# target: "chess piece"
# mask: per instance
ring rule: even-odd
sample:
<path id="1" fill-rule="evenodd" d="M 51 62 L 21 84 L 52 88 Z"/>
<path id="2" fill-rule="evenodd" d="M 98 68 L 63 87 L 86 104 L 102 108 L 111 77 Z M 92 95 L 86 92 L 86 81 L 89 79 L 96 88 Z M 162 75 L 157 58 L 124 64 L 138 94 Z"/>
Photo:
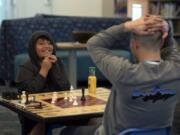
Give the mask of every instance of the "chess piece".
<path id="1" fill-rule="evenodd" d="M 71 84 L 70 89 L 70 91 L 74 90 L 73 86 Z"/>
<path id="2" fill-rule="evenodd" d="M 67 92 L 65 92 L 65 95 L 64 100 L 67 100 L 68 99 L 67 94 Z"/>
<path id="3" fill-rule="evenodd" d="M 82 94 L 81 101 L 85 101 L 86 100 L 85 95 L 85 90 L 86 89 L 82 88 Z"/>
<path id="4" fill-rule="evenodd" d="M 25 104 L 26 102 L 26 98 L 27 100 L 26 95 L 26 91 L 22 91 L 21 100 L 21 104 Z"/>
<path id="5" fill-rule="evenodd" d="M 26 100 L 25 104 L 29 104 L 29 94 L 26 92 L 25 96 L 26 94 Z"/>
<path id="6" fill-rule="evenodd" d="M 69 98 L 69 102 L 72 102 L 73 100 L 72 94 L 70 94 Z"/>
<path id="7" fill-rule="evenodd" d="M 30 103 L 34 103 L 35 101 L 35 96 L 29 96 L 28 99 L 29 104 Z"/>
<path id="8" fill-rule="evenodd" d="M 74 99 L 73 106 L 77 106 L 78 105 L 77 98 L 75 95 Z"/>
<path id="9" fill-rule="evenodd" d="M 72 85 L 71 84 L 70 89 L 69 102 L 72 102 L 74 97 L 73 96 L 73 89 L 74 89 Z"/>
<path id="10" fill-rule="evenodd" d="M 57 100 L 57 92 L 53 92 L 52 99 L 51 103 L 54 104 Z"/>
<path id="11" fill-rule="evenodd" d="M 36 97 L 34 96 L 32 96 L 32 102 L 35 102 L 36 101 Z"/>

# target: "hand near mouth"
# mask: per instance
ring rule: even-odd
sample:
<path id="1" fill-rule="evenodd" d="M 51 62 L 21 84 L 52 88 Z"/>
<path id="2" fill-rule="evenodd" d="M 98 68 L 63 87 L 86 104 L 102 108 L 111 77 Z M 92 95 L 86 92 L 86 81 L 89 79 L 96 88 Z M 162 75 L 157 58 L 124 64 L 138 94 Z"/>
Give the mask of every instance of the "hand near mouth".
<path id="1" fill-rule="evenodd" d="M 48 56 L 47 56 L 52 63 L 55 63 L 57 61 L 57 57 L 54 55 L 50 55 Z"/>
<path id="2" fill-rule="evenodd" d="M 49 55 L 43 58 L 45 59 L 42 60 L 40 72 L 39 72 L 42 76 L 46 78 L 47 75 L 49 71 L 52 67 L 53 63 L 55 63 L 57 61 L 57 57 L 54 55 Z"/>

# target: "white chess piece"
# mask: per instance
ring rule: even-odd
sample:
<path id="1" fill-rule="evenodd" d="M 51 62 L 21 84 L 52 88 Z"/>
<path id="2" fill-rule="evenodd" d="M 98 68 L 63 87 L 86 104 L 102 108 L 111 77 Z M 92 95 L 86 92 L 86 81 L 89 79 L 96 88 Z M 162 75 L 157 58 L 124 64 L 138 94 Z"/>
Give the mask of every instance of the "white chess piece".
<path id="1" fill-rule="evenodd" d="M 74 99 L 73 106 L 77 106 L 78 105 L 77 98 L 75 95 Z"/>
<path id="2" fill-rule="evenodd" d="M 70 92 L 74 101 L 75 97 L 76 99 L 76 93 L 72 85 L 71 84 L 70 91 Z"/>
<path id="3" fill-rule="evenodd" d="M 57 96 L 57 92 L 53 92 L 52 96 L 52 100 L 51 103 L 53 104 L 57 101 L 58 97 Z"/>
<path id="4" fill-rule="evenodd" d="M 72 85 L 71 84 L 70 89 L 69 102 L 72 102 L 73 100 L 73 89 L 74 89 Z"/>
<path id="5" fill-rule="evenodd" d="M 68 96 L 66 95 L 68 95 L 66 91 L 65 94 L 64 100 L 67 100 L 68 98 Z"/>
<path id="6" fill-rule="evenodd" d="M 69 97 L 69 102 L 72 102 L 73 101 L 73 97 L 72 92 L 70 92 Z"/>
<path id="7" fill-rule="evenodd" d="M 21 104 L 25 104 L 26 102 L 26 91 L 22 91 L 21 100 Z"/>
<path id="8" fill-rule="evenodd" d="M 74 90 L 73 86 L 71 84 L 70 89 L 70 91 Z"/>

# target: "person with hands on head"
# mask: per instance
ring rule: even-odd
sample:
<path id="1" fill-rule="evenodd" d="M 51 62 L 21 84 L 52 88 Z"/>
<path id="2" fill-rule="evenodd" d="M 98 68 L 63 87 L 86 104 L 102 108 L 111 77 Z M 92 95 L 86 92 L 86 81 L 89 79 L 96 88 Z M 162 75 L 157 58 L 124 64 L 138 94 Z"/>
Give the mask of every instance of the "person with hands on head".
<path id="1" fill-rule="evenodd" d="M 66 127 L 61 131 L 60 135 L 117 135 L 127 129 L 132 128 L 149 129 L 164 128 L 172 125 L 174 109 L 178 96 L 179 98 L 180 80 L 180 75 L 178 71 L 180 67 L 180 55 L 173 43 L 172 34 L 166 21 L 159 16 L 153 15 L 147 15 L 136 20 L 113 26 L 97 34 L 88 40 L 87 45 L 91 57 L 99 69 L 112 84 L 111 92 L 104 112 L 102 124 L 92 127 Z M 115 41 L 119 41 L 119 45 L 121 45 L 120 37 L 125 33 L 129 33 L 132 35 L 130 48 L 133 55 L 136 60 L 136 63 L 130 61 L 122 57 L 119 57 L 113 54 L 110 49 L 113 45 Z"/>
<path id="2" fill-rule="evenodd" d="M 52 37 L 45 31 L 35 31 L 30 38 L 28 45 L 28 49 L 29 59 L 22 65 L 20 65 L 20 69 L 18 74 L 16 78 L 16 84 L 17 82 L 19 92 L 24 91 L 28 93 L 35 93 L 48 92 L 59 91 L 68 90 L 70 89 L 70 85 L 65 72 L 63 64 L 61 58 L 58 58 L 55 53 L 56 49 L 56 46 L 54 42 Z M 44 134 L 45 126 L 45 125 L 21 116 L 19 115 L 22 127 L 22 134 L 25 135 L 29 134 L 31 135 Z"/>

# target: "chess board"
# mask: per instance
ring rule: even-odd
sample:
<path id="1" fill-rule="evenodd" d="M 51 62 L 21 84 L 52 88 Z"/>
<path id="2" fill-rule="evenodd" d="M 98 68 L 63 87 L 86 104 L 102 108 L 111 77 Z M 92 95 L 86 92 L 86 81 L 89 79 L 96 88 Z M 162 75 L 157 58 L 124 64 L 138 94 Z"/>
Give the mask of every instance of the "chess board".
<path id="1" fill-rule="evenodd" d="M 65 99 L 62 97 L 57 99 L 57 101 L 53 104 L 55 105 L 62 108 L 69 108 L 81 106 L 89 106 L 98 105 L 102 105 L 106 103 L 105 101 L 89 95 L 85 96 L 86 100 L 84 101 L 81 100 L 81 96 L 77 96 L 77 101 L 78 105 L 74 106 L 76 105 L 73 105 L 73 101 L 71 102 L 70 103 L 69 99 Z M 50 103 L 51 103 L 52 99 L 51 97 L 50 99 L 46 99 L 43 101 Z"/>
<path id="2" fill-rule="evenodd" d="M 82 102 L 80 99 L 82 95 L 82 94 L 81 90 L 76 90 L 76 93 L 78 105 L 76 106 L 72 105 L 72 103 L 66 102 L 65 102 L 64 98 L 67 91 L 65 92 L 57 92 L 58 95 L 57 102 L 53 104 L 51 102 L 52 97 L 53 93 L 52 92 L 46 93 L 32 94 L 28 96 L 35 96 L 37 102 L 41 102 L 43 107 L 39 108 L 20 104 L 18 100 L 8 100 L 0 98 L 0 103 L 5 106 L 17 112 L 21 112 L 23 114 L 29 115 L 29 119 L 30 118 L 34 117 L 34 119 L 45 120 L 52 120 L 56 121 L 62 119 L 71 117 L 72 118 L 75 116 L 84 116 L 88 115 L 89 118 L 90 114 L 92 116 L 96 116 L 96 113 L 99 117 L 99 114 L 103 114 L 109 95 L 110 91 L 108 89 L 104 88 L 97 88 L 96 95 L 90 94 L 88 92 L 86 88 L 85 93 L 86 101 Z"/>

